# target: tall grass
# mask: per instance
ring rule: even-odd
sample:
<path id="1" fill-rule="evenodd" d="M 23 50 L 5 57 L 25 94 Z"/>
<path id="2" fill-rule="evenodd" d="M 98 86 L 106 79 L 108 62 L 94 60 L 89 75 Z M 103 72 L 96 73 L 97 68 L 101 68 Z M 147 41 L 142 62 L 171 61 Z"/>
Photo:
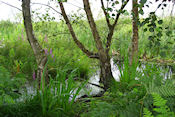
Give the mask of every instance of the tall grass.
<path id="1" fill-rule="evenodd" d="M 76 73 L 75 71 L 72 71 L 68 76 L 66 71 L 58 71 L 56 77 L 54 78 L 50 78 L 50 80 L 49 84 L 45 84 L 44 76 L 40 86 L 41 86 L 40 90 L 37 91 L 36 95 L 30 96 L 31 95 L 26 95 L 27 97 L 23 100 L 19 102 L 15 102 L 12 104 L 8 103 L 8 107 L 7 105 L 0 105 L 0 115 L 10 117 L 17 117 L 15 116 L 22 117 L 34 117 L 32 116 L 39 117 L 69 117 L 75 115 L 76 115 L 75 110 L 73 109 L 75 106 L 75 100 L 77 96 L 78 96 L 81 89 L 85 87 L 86 82 L 80 83 L 82 84 L 77 84 L 74 80 Z M 37 111 L 35 112 L 32 111 Z"/>
<path id="2" fill-rule="evenodd" d="M 49 115 L 54 115 L 54 113 L 58 116 L 69 116 L 76 113 L 72 110 L 74 102 L 76 98 L 79 94 L 80 90 L 84 87 L 85 83 L 82 83 L 82 84 L 78 86 L 74 80 L 75 76 L 76 76 L 75 71 L 72 71 L 68 76 L 66 71 L 58 71 L 57 75 L 55 80 L 51 79 L 48 86 L 46 84 L 45 86 L 44 80 L 42 80 L 41 85 L 41 87 L 38 93 L 38 95 L 41 99 L 41 104 L 43 116 L 47 117 Z"/>
<path id="3" fill-rule="evenodd" d="M 69 65 L 73 70 L 79 68 L 78 72 L 80 73 L 82 77 L 87 77 L 90 71 L 92 64 L 96 64 L 97 62 L 89 58 L 81 52 L 81 50 L 76 46 L 71 38 L 71 36 L 68 32 L 68 30 L 64 22 L 34 22 L 34 28 L 37 38 L 44 49 L 53 50 L 53 62 L 48 67 L 54 69 L 59 67 L 61 69 L 65 64 L 69 63 Z M 11 68 L 11 72 L 15 74 L 16 70 L 16 63 L 20 63 L 21 72 L 25 74 L 29 77 L 31 77 L 31 73 L 37 68 L 34 56 L 29 44 L 26 39 L 24 28 L 22 24 L 18 24 L 12 23 L 8 21 L 0 21 L 0 44 L 2 43 L 6 45 L 4 48 L 0 48 L 0 63 L 4 66 L 10 70 Z M 173 37 L 167 37 L 165 34 L 167 30 L 163 30 L 163 37 L 161 38 L 160 53 L 155 54 L 157 47 L 149 48 L 149 43 L 148 36 L 151 34 L 148 32 L 144 32 L 144 28 L 140 28 L 139 33 L 139 56 L 141 59 L 145 53 L 148 59 L 155 58 L 174 59 L 174 43 L 168 45 L 169 41 L 173 42 Z M 120 19 L 114 33 L 112 45 L 111 50 L 118 51 L 121 59 L 127 54 L 130 47 L 131 42 L 132 30 L 131 21 L 128 17 L 123 19 Z M 93 51 L 97 51 L 95 47 L 95 43 L 94 41 L 87 22 L 83 21 L 77 24 L 73 24 L 76 33 L 78 38 L 89 50 Z M 102 19 L 97 21 L 97 26 L 101 36 L 104 44 L 106 43 L 105 40 L 107 33 L 105 21 L 106 20 Z M 169 20 L 165 20 L 163 26 L 164 29 L 169 23 Z M 8 59 L 10 55 L 9 55 L 13 50 L 15 54 L 11 58 L 11 60 Z M 54 78 L 55 76 L 54 71 L 50 71 Z M 174 22 L 172 22 L 170 27 L 174 28 Z M 174 31 L 173 34 L 174 36 Z"/>

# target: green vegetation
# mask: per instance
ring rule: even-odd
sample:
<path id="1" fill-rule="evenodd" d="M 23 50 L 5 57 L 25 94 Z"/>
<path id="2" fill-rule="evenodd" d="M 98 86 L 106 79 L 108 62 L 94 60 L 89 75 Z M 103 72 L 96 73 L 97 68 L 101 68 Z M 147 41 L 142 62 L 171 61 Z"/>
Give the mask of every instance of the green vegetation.
<path id="1" fill-rule="evenodd" d="M 175 22 L 168 18 L 164 20 L 162 26 L 163 28 L 161 40 L 159 46 L 150 46 L 149 36 L 153 34 L 150 32 L 144 32 L 145 28 L 149 28 L 146 25 L 140 28 L 139 37 L 140 35 L 139 46 L 139 57 L 144 63 L 140 62 L 129 67 L 128 53 L 131 42 L 132 29 L 131 20 L 128 18 L 124 18 L 119 20 L 118 26 L 116 27 L 113 39 L 110 55 L 113 55 L 116 62 L 121 61 L 119 65 L 121 76 L 120 82 L 114 82 L 110 89 L 100 97 L 93 97 L 88 94 L 88 98 L 75 99 L 80 94 L 80 90 L 85 89 L 86 79 L 90 78 L 99 68 L 97 66 L 98 62 L 88 58 L 74 43 L 64 22 L 39 22 L 33 23 L 36 36 L 48 56 L 49 60 L 47 64 L 50 80 L 49 84 L 47 86 L 44 81 L 39 85 L 45 87 L 40 89 L 37 86 L 36 74 L 37 67 L 34 55 L 25 35 L 24 26 L 20 24 L 13 23 L 9 21 L 1 21 L 0 24 L 0 117 L 64 117 L 68 116 L 83 117 L 89 116 L 90 117 L 143 117 L 141 116 L 150 117 L 174 117 L 175 111 L 175 89 L 174 68 L 175 53 L 174 32 L 171 32 L 167 37 L 168 30 L 175 29 Z M 82 20 L 77 23 L 75 22 L 73 26 L 80 41 L 91 50 L 95 51 L 93 38 L 88 25 L 85 21 Z M 101 36 L 105 38 L 107 33 L 107 29 L 103 19 L 97 21 L 97 26 Z M 162 63 L 171 65 L 173 75 L 165 81 L 163 74 L 167 73 L 166 65 L 162 67 Z M 26 88 L 26 84 L 32 85 L 34 89 L 35 94 L 28 94 Z M 140 68 L 144 66 L 143 70 L 137 70 L 138 65 Z M 21 95 L 20 89 L 24 90 Z M 164 28 L 169 27 L 168 29 Z"/>

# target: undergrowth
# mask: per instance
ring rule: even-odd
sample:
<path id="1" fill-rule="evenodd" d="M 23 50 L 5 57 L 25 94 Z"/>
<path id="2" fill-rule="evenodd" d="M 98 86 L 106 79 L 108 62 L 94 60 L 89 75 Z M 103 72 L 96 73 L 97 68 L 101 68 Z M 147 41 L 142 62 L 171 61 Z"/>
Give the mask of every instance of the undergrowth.
<path id="1" fill-rule="evenodd" d="M 97 61 L 88 58 L 73 42 L 64 22 L 35 22 L 34 25 L 35 34 L 38 40 L 49 59 L 48 68 L 50 83 L 39 90 L 34 86 L 35 91 L 33 95 L 25 94 L 25 92 L 19 93 L 20 89 L 25 89 L 26 81 L 35 82 L 32 74 L 36 73 L 37 67 L 34 55 L 30 46 L 26 38 L 24 28 L 22 24 L 17 24 L 7 21 L 1 21 L 0 24 L 0 116 L 4 117 L 64 117 L 68 116 L 83 117 L 143 117 L 141 116 L 150 117 L 154 116 L 163 117 L 173 117 L 175 110 L 175 83 L 173 77 L 173 75 L 165 79 L 165 74 L 169 72 L 168 70 L 160 65 L 152 64 L 142 64 L 138 63 L 131 66 L 129 64 L 129 60 L 127 56 L 130 45 L 131 37 L 131 20 L 126 18 L 126 19 L 119 20 L 119 24 L 115 31 L 111 49 L 110 55 L 117 54 L 117 58 L 124 61 L 119 64 L 120 78 L 120 82 L 114 82 L 110 89 L 101 97 L 91 97 L 80 99 L 80 100 L 75 97 L 79 95 L 81 89 L 83 89 L 86 82 L 77 83 L 75 80 L 81 78 L 86 79 L 93 74 L 96 70 Z M 155 54 L 157 52 L 157 48 L 149 49 L 149 42 L 148 38 L 149 32 L 144 32 L 144 28 L 140 28 L 139 37 L 140 37 L 139 44 L 139 58 L 141 59 L 145 57 L 145 60 L 152 59 L 161 59 L 174 60 L 174 43 L 170 44 L 168 40 L 170 38 L 170 42 L 172 42 L 174 33 L 173 31 L 171 37 L 165 35 L 166 31 L 163 32 L 163 37 L 161 38 L 159 52 Z M 91 51 L 97 51 L 95 48 L 95 43 L 89 29 L 88 24 L 81 20 L 81 24 L 72 24 L 79 40 Z M 106 26 L 103 19 L 96 22 L 102 38 L 106 38 Z M 165 21 L 164 28 L 169 21 Z M 174 26 L 174 22 L 172 22 L 172 29 Z M 26 98 L 19 100 L 22 96 Z M 174 67 L 172 67 L 172 71 L 174 72 Z"/>

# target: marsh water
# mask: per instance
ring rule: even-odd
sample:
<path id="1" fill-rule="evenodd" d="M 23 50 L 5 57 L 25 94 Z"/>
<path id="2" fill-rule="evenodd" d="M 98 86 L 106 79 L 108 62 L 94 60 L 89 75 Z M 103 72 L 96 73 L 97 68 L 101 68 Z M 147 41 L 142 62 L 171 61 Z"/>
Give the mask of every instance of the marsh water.
<path id="1" fill-rule="evenodd" d="M 151 65 L 152 67 L 156 67 L 158 71 L 158 72 L 162 72 L 160 74 L 160 76 L 164 77 L 164 79 L 169 79 L 171 78 L 173 73 L 172 66 L 166 66 L 158 65 L 154 66 L 156 65 Z M 122 69 L 120 69 L 121 67 L 121 64 L 118 63 L 118 64 L 114 62 L 114 61 L 113 57 L 111 60 L 111 64 L 112 74 L 114 78 L 117 82 L 120 82 L 121 73 L 122 75 L 123 73 Z M 104 90 L 96 86 L 90 84 L 86 84 L 88 85 L 86 86 L 90 92 L 90 95 L 95 95 L 99 93 L 101 91 L 102 91 Z M 95 84 L 100 85 L 99 80 L 100 82 L 100 70 L 96 70 L 98 71 L 91 77 L 90 76 L 89 82 Z M 145 64 L 141 64 L 140 66 L 136 68 L 137 72 L 139 72 L 141 75 L 142 76 L 146 75 L 144 73 L 145 68 L 146 70 L 146 66 Z M 85 90 L 84 92 L 83 90 L 78 97 L 80 97 L 86 94 Z M 140 78 L 136 77 L 135 80 L 137 80 Z M 124 68 L 124 64 L 122 67 L 123 68 Z M 120 65 L 120 68 L 119 67 Z"/>
<path id="2" fill-rule="evenodd" d="M 90 84 L 91 83 L 98 85 L 100 85 L 99 80 L 100 82 L 100 70 L 97 70 L 96 73 L 95 73 L 90 77 L 88 82 L 85 87 L 86 90 L 82 89 L 79 94 L 76 98 L 78 98 L 82 96 L 87 94 L 88 93 L 90 95 L 96 95 L 100 92 L 104 90 L 94 85 Z M 121 64 L 119 64 L 115 63 L 113 57 L 111 60 L 111 64 L 112 74 L 114 78 L 117 82 L 121 82 L 120 81 L 121 74 L 123 74 L 123 71 L 118 67 L 120 66 L 121 68 Z M 158 71 L 161 70 L 160 73 L 161 71 L 160 75 L 165 78 L 163 79 L 167 79 L 171 78 L 172 74 L 173 74 L 173 70 L 171 66 L 168 66 L 156 65 L 156 68 Z M 18 99 L 16 100 L 20 101 L 23 100 L 26 96 L 26 95 L 30 95 L 32 96 L 36 95 L 37 91 L 36 92 L 36 88 L 32 87 L 34 86 L 32 85 L 27 84 L 25 90 L 22 89 L 20 92 L 25 95 L 23 95 Z M 145 75 L 143 71 L 144 71 L 145 68 L 146 70 L 146 66 L 145 64 L 141 64 L 140 66 L 136 68 L 139 73 L 141 73 L 141 76 L 144 76 Z M 137 77 L 134 79 L 138 80 L 139 78 Z M 154 66 L 155 68 L 155 65 L 151 65 Z M 71 101 L 71 96 L 70 99 Z M 124 69 L 124 66 L 123 67 Z"/>

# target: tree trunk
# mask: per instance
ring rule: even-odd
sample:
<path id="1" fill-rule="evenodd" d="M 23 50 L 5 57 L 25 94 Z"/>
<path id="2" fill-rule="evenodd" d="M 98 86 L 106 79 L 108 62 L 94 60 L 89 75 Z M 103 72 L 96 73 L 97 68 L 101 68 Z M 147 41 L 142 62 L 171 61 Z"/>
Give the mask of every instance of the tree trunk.
<path id="1" fill-rule="evenodd" d="M 41 80 L 44 80 L 40 78 L 42 78 L 42 74 L 43 75 L 45 76 L 43 78 L 47 79 L 45 80 L 48 81 L 47 72 L 47 68 L 43 74 L 45 66 L 47 62 L 47 57 L 44 52 L 44 51 L 39 44 L 34 34 L 33 28 L 32 25 L 31 17 L 30 8 L 30 0 L 22 0 L 22 9 L 24 21 L 24 25 L 25 27 L 27 38 L 31 46 L 35 56 L 38 67 L 37 73 L 37 77 L 39 81 L 39 84 Z"/>
<path id="2" fill-rule="evenodd" d="M 113 81 L 113 78 L 111 69 L 110 58 L 109 54 L 105 54 L 105 56 L 100 56 L 100 60 L 99 58 L 100 64 L 100 84 L 101 82 L 104 86 L 104 89 L 105 91 L 110 88 L 111 85 Z"/>
<path id="3" fill-rule="evenodd" d="M 132 0 L 132 4 L 133 14 L 132 25 L 133 29 L 132 42 L 132 47 L 130 55 L 130 65 L 134 64 L 132 63 L 137 63 L 138 59 L 138 41 L 139 37 L 138 30 L 138 25 L 137 24 L 139 15 L 138 17 L 138 5 L 137 7 L 138 3 L 137 4 L 138 0 Z"/>
<path id="4" fill-rule="evenodd" d="M 91 58 L 95 58 L 99 60 L 101 72 L 100 73 L 100 82 L 104 85 L 104 89 L 107 90 L 111 85 L 114 80 L 112 74 L 110 60 L 109 52 L 111 44 L 113 33 L 114 35 L 114 30 L 120 16 L 121 12 L 118 12 L 115 19 L 113 24 L 110 24 L 110 21 L 108 15 L 107 17 L 107 13 L 105 10 L 104 3 L 103 5 L 103 0 L 101 0 L 102 6 L 102 8 L 104 12 L 106 19 L 106 20 L 108 24 L 109 32 L 107 38 L 107 42 L 104 48 L 101 38 L 97 29 L 97 27 L 94 19 L 92 14 L 90 5 L 89 0 L 83 0 L 84 7 L 89 25 L 91 29 L 91 30 L 98 52 L 96 53 L 91 52 L 87 49 L 85 47 L 78 39 L 68 18 L 64 8 L 63 2 L 59 2 L 61 13 L 63 17 L 66 22 L 66 23 L 74 41 L 77 45 L 87 56 Z M 119 11 L 123 11 L 123 10 L 129 1 L 130 0 L 126 0 L 122 5 Z"/>
<path id="5" fill-rule="evenodd" d="M 84 9 L 86 13 L 90 28 L 96 44 L 96 48 L 98 49 L 98 52 L 100 64 L 100 70 L 101 68 L 100 75 L 100 82 L 104 85 L 104 89 L 106 90 L 110 88 L 112 81 L 113 78 L 111 70 L 110 57 L 108 51 L 105 51 L 105 47 L 104 49 L 101 39 L 101 38 L 97 29 L 97 27 L 93 17 L 93 14 L 92 14 L 89 2 L 89 0 L 83 0 L 84 5 Z M 112 35 L 111 33 L 111 39 L 112 37 L 113 33 Z"/>

